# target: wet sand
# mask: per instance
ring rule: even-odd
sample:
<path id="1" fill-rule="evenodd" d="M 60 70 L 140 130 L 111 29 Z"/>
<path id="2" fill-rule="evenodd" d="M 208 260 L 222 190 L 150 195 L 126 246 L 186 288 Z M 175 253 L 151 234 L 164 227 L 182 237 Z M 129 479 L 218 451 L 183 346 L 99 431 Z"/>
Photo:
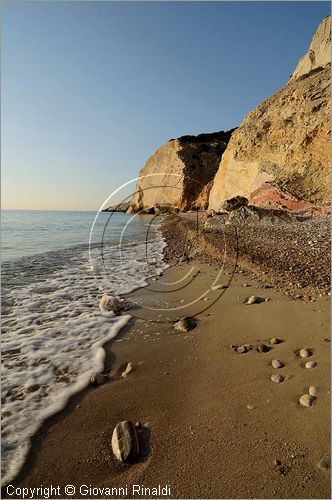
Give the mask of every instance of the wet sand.
<path id="1" fill-rule="evenodd" d="M 26 465 L 13 483 L 15 487 L 60 486 L 61 498 L 110 498 L 107 494 L 88 494 L 81 484 L 98 488 L 127 486 L 127 494 L 113 494 L 115 498 L 150 498 L 148 494 L 132 494 L 133 484 L 151 488 L 169 485 L 171 498 L 330 498 L 330 471 L 317 465 L 321 459 L 330 460 L 330 297 L 319 297 L 313 303 L 294 300 L 274 288 L 259 283 L 254 275 L 230 267 L 219 275 L 218 283 L 229 284 L 228 289 L 209 292 L 191 306 L 170 312 L 207 292 L 221 271 L 218 267 L 192 260 L 172 267 L 146 288 L 134 292 L 130 297 L 142 303 L 132 313 L 144 319 L 134 319 L 107 347 L 106 371 L 110 370 L 110 381 L 102 385 L 89 389 L 75 398 L 63 412 L 47 421 L 34 438 Z M 142 423 L 139 433 L 142 449 L 140 460 L 128 466 L 117 462 L 111 450 L 111 438 L 114 426 L 123 418 Z M 193 314 L 198 319 L 198 326 L 189 333 L 174 332 L 172 325 L 175 318 Z M 313 384 L 318 390 L 317 398 L 310 408 L 301 407 L 297 401 Z M 296 352 L 301 348 L 313 349 L 310 359 L 317 362 L 317 367 L 310 371 Z M 256 346 L 262 342 L 268 345 L 270 337 L 278 337 L 284 341 L 264 353 L 256 352 Z M 244 301 L 250 294 L 271 299 L 259 304 L 245 305 Z M 121 374 L 128 361 L 135 363 L 135 369 L 124 379 Z M 253 348 L 246 354 L 236 353 L 234 346 L 250 344 Z M 277 371 L 270 366 L 273 357 L 283 361 L 285 366 Z M 281 373 L 286 379 L 278 385 L 270 380 L 272 373 Z M 75 486 L 76 494 L 66 497 L 64 488 L 68 483 Z M 157 307 L 168 311 L 152 311 Z M 174 282 L 171 286 L 161 282 Z"/>

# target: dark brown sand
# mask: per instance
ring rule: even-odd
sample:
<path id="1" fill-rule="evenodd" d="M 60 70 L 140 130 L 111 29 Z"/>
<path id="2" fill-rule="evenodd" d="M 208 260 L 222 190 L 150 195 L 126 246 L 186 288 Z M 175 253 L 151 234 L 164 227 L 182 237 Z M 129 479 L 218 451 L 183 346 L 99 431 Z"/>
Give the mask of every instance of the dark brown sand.
<path id="1" fill-rule="evenodd" d="M 209 293 L 190 307 L 173 313 L 146 311 L 152 305 L 167 309 L 183 305 L 207 291 L 219 272 L 217 266 L 192 262 L 172 267 L 148 287 L 131 294 L 143 305 L 132 312 L 155 321 L 135 319 L 108 345 L 106 369 L 112 368 L 109 383 L 88 390 L 73 400 L 65 411 L 49 420 L 35 437 L 27 463 L 14 483 L 15 487 L 58 486 L 64 499 L 64 485 L 71 484 L 77 489 L 73 498 L 108 498 L 109 495 L 80 493 L 80 485 L 96 487 L 128 487 L 128 494 L 113 494 L 115 498 L 149 498 L 148 494 L 132 495 L 132 484 L 153 487 L 169 485 L 171 498 L 330 498 L 330 472 L 317 466 L 321 458 L 330 458 L 330 306 L 328 297 L 320 297 L 314 302 L 295 301 L 273 288 L 262 288 L 251 273 L 221 274 L 218 283 L 231 283 L 216 302 L 204 311 L 221 294 L 220 290 Z M 120 464 L 114 457 L 110 446 L 114 425 L 123 418 L 141 422 L 140 438 L 142 450 L 139 462 L 129 465 Z M 165 319 L 179 316 L 196 314 L 199 326 L 189 333 L 176 333 Z M 311 371 L 303 367 L 303 360 L 296 355 L 297 349 L 311 347 L 317 367 Z M 298 399 L 312 384 L 318 388 L 317 398 L 311 408 L 300 407 Z M 276 372 L 269 364 L 274 357 L 282 360 L 286 365 L 278 371 L 286 378 L 281 384 L 272 383 L 269 376 Z M 170 288 L 180 290 L 164 294 L 162 282 L 177 281 L 188 271 L 191 284 L 181 288 L 182 281 Z M 266 353 L 258 353 L 254 347 L 274 336 L 284 340 Z M 271 300 L 260 304 L 244 305 L 245 298 L 254 294 Z M 246 343 L 254 348 L 245 354 L 238 354 L 231 345 L 237 346 Z M 129 360 L 137 366 L 125 379 L 120 375 Z"/>

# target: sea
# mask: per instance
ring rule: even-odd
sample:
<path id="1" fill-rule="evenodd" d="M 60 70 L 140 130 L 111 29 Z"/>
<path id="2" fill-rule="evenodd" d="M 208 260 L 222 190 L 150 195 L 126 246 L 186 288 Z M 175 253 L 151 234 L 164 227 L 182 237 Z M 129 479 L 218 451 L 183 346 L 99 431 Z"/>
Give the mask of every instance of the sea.
<path id="1" fill-rule="evenodd" d="M 103 345 L 115 337 L 130 319 L 129 312 L 116 317 L 112 312 L 104 314 L 99 309 L 100 298 L 106 293 L 119 297 L 147 284 L 147 279 L 161 274 L 166 265 L 163 259 L 164 240 L 160 231 L 160 218 L 144 215 L 130 215 L 119 213 L 72 211 L 27 211 L 3 210 L 1 215 L 2 239 L 1 245 L 2 259 L 2 308 L 1 342 L 2 354 L 1 378 L 2 386 L 1 397 L 2 427 L 1 458 L 3 483 L 8 483 L 22 467 L 28 451 L 31 438 L 46 418 L 62 409 L 70 397 L 88 385 L 92 375 L 103 370 L 105 354 Z"/>

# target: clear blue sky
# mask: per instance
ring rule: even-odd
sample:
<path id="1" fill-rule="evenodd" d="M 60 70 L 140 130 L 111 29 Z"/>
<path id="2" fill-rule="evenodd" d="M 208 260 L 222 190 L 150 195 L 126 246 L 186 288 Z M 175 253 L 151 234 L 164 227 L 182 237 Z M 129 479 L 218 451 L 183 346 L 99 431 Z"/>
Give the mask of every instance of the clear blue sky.
<path id="1" fill-rule="evenodd" d="M 2 208 L 35 209 L 98 209 L 104 200 L 120 185 L 135 177 L 149 156 L 163 143 L 172 137 L 231 128 L 240 124 L 247 112 L 284 85 L 300 58 L 306 51 L 317 26 L 330 9 L 330 2 L 246 2 L 190 3 L 36 2 L 8 2 L 2 4 Z"/>

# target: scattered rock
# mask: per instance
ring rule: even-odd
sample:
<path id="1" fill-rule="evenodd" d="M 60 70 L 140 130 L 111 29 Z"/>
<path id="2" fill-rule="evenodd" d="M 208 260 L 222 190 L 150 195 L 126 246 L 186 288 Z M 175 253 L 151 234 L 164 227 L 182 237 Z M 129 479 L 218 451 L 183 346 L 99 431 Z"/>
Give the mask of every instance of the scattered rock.
<path id="1" fill-rule="evenodd" d="M 173 327 L 176 331 L 185 332 L 185 333 L 190 331 L 194 329 L 197 325 L 197 321 L 193 318 L 189 317 L 187 317 L 179 320 L 178 322 L 174 323 Z"/>
<path id="2" fill-rule="evenodd" d="M 277 359 L 273 359 L 271 362 L 272 367 L 276 369 L 282 368 L 284 365 L 281 361 Z"/>
<path id="3" fill-rule="evenodd" d="M 234 197 L 224 201 L 221 208 L 226 211 L 229 212 L 239 209 L 240 207 L 248 205 L 248 199 L 245 197 L 238 195 Z"/>
<path id="4" fill-rule="evenodd" d="M 141 426 L 141 422 L 139 421 L 138 420 L 135 424 L 135 428 L 140 428 Z"/>
<path id="5" fill-rule="evenodd" d="M 314 386 L 310 386 L 308 391 L 310 396 L 314 396 L 313 397 L 317 396 L 318 391 L 316 387 Z"/>
<path id="6" fill-rule="evenodd" d="M 312 361 L 310 361 L 306 363 L 305 366 L 308 369 L 312 369 L 316 367 L 317 365 L 317 363 Z"/>
<path id="7" fill-rule="evenodd" d="M 127 366 L 125 370 L 126 371 L 123 371 L 121 376 L 124 378 L 128 376 L 127 375 L 134 369 L 134 363 L 130 362 L 128 362 Z"/>
<path id="8" fill-rule="evenodd" d="M 272 338 L 271 338 L 269 342 L 270 342 L 271 345 L 274 345 L 282 343 L 282 340 L 275 337 L 274 337 Z"/>
<path id="9" fill-rule="evenodd" d="M 105 294 L 106 295 L 103 295 L 100 301 L 99 305 L 101 312 L 105 313 L 106 312 L 113 312 L 116 314 L 120 314 L 123 308 L 123 304 L 122 303 L 117 297 L 113 297 Z"/>
<path id="10" fill-rule="evenodd" d="M 279 459 L 275 458 L 273 462 L 275 466 L 280 466 L 281 465 L 281 461 Z"/>
<path id="11" fill-rule="evenodd" d="M 237 352 L 241 354 L 243 353 L 247 353 L 249 350 L 247 346 L 243 345 L 241 347 L 240 345 L 237 349 Z"/>
<path id="12" fill-rule="evenodd" d="M 265 344 L 259 344 L 257 348 L 257 351 L 261 353 L 264 353 L 269 352 L 270 348 Z"/>
<path id="13" fill-rule="evenodd" d="M 228 287 L 228 285 L 218 284 L 220 285 L 215 285 L 211 287 L 212 292 L 213 291 L 221 289 L 227 289 Z"/>
<path id="14" fill-rule="evenodd" d="M 91 376 L 90 381 L 91 385 L 100 385 L 104 383 L 107 379 L 108 378 L 106 375 L 99 373 Z"/>
<path id="15" fill-rule="evenodd" d="M 330 459 L 322 457 L 319 461 L 317 465 L 319 469 L 326 471 L 328 471 L 330 468 Z"/>
<path id="16" fill-rule="evenodd" d="M 128 462 L 133 460 L 138 457 L 139 450 L 139 446 L 137 432 L 135 427 L 132 422 L 128 420 L 124 420 L 117 424 L 113 431 L 112 440 L 112 449 L 114 454 L 119 461 L 124 462 Z"/>
<path id="17" fill-rule="evenodd" d="M 301 349 L 299 352 L 299 356 L 302 358 L 306 358 L 311 356 L 311 351 L 308 349 Z"/>
<path id="18" fill-rule="evenodd" d="M 310 407 L 312 405 L 313 397 L 309 394 L 305 394 L 301 396 L 299 402 L 300 400 L 300 404 L 305 407 Z"/>
<path id="19" fill-rule="evenodd" d="M 282 375 L 276 374 L 272 374 L 271 377 L 271 381 L 275 383 L 279 383 L 283 382 L 284 379 Z"/>
<path id="20" fill-rule="evenodd" d="M 254 406 L 250 404 L 248 404 L 247 407 L 247 409 L 251 410 L 254 409 Z"/>
<path id="21" fill-rule="evenodd" d="M 254 295 L 247 298 L 246 299 L 244 303 L 248 305 L 252 305 L 253 304 L 265 302 L 265 299 Z"/>
<path id="22" fill-rule="evenodd" d="M 223 226 L 223 225 L 222 221 L 217 218 L 208 218 L 204 223 L 204 229 L 208 231 L 211 230 L 221 230 Z"/>

